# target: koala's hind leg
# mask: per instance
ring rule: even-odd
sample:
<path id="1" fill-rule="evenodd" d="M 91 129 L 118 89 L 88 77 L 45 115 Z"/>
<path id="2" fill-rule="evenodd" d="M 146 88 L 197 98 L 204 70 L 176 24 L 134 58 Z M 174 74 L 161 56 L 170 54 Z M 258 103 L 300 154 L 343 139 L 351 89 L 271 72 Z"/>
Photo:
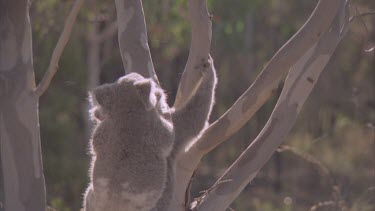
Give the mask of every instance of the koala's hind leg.
<path id="1" fill-rule="evenodd" d="M 94 189 L 94 184 L 93 186 L 92 182 L 86 191 L 84 199 L 84 211 L 101 211 L 108 210 L 108 211 L 112 210 L 112 208 L 111 204 L 113 204 L 110 199 L 109 195 L 110 191 L 107 186 L 106 188 L 102 181 L 98 182 L 102 184 L 96 184 Z M 102 179 L 101 179 L 99 180 L 104 180 Z"/>

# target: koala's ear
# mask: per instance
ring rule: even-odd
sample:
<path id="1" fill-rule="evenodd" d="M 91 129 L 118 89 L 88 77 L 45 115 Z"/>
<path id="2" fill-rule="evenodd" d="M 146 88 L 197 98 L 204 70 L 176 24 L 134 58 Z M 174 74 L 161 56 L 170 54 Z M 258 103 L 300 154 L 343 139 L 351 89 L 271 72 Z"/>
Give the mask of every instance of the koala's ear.
<path id="1" fill-rule="evenodd" d="M 153 94 L 154 90 L 154 84 L 152 80 L 148 79 L 144 79 L 135 82 L 134 85 L 138 95 L 143 103 L 147 111 L 148 110 L 149 111 L 150 110 L 156 106 L 157 100 L 155 94 Z"/>
<path id="2" fill-rule="evenodd" d="M 103 85 L 98 87 L 93 90 L 93 95 L 97 103 L 101 106 L 105 107 L 109 102 L 112 95 L 111 88 L 109 85 Z"/>

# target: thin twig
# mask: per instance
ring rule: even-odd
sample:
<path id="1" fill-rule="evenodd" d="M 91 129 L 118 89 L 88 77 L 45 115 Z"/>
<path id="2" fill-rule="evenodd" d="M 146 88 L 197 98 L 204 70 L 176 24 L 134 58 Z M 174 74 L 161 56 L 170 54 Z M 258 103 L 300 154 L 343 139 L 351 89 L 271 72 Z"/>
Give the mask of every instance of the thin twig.
<path id="1" fill-rule="evenodd" d="M 58 65 L 59 60 L 64 49 L 70 37 L 72 29 L 76 20 L 77 15 L 84 1 L 85 0 L 76 0 L 74 4 L 68 17 L 65 22 L 65 25 L 54 50 L 51 58 L 49 66 L 43 78 L 39 84 L 35 91 L 35 95 L 39 97 L 46 91 L 53 77 L 57 71 Z"/>
<path id="2" fill-rule="evenodd" d="M 350 22 L 356 19 L 356 18 L 363 17 L 371 15 L 375 15 L 375 11 L 372 11 L 368 12 L 357 14 L 353 16 L 350 18 Z"/>
<path id="3" fill-rule="evenodd" d="M 314 205 L 310 208 L 310 211 L 315 211 L 323 207 L 332 206 L 336 205 L 335 204 L 335 202 L 333 201 L 323 201 L 325 202 L 320 202 Z"/>
<path id="4" fill-rule="evenodd" d="M 193 173 L 193 175 L 192 175 L 187 188 L 185 194 L 185 207 L 188 211 L 190 203 L 191 199 L 191 191 L 192 183 L 195 177 L 196 173 L 197 170 L 196 169 Z"/>
<path id="5" fill-rule="evenodd" d="M 320 161 L 315 157 L 308 153 L 295 147 L 286 145 L 281 145 L 277 150 L 279 153 L 287 151 L 301 158 L 305 161 L 315 165 L 316 166 L 320 169 L 323 174 L 331 179 L 330 177 L 332 177 L 330 170 Z"/>
<path id="6" fill-rule="evenodd" d="M 233 179 L 228 179 L 226 180 L 220 181 L 214 184 L 213 186 L 206 190 L 205 190 L 198 192 L 202 194 L 202 195 L 194 199 L 192 203 L 191 203 L 189 208 L 187 209 L 190 211 L 195 211 L 197 207 L 209 193 L 215 189 L 221 184 L 229 182 L 233 181 L 231 180 Z"/>

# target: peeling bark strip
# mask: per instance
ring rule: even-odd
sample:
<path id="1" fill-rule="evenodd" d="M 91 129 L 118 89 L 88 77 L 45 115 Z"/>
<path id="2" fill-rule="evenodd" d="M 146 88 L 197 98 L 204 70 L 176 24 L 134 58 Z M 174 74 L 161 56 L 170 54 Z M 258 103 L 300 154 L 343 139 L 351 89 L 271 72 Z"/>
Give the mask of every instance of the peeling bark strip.
<path id="1" fill-rule="evenodd" d="M 320 40 L 311 48 L 298 61 L 291 69 L 286 80 L 282 93 L 268 122 L 261 132 L 251 145 L 247 148 L 235 162 L 215 184 L 217 187 L 204 196 L 203 200 L 195 210 L 225 210 L 244 188 L 256 175 L 263 165 L 264 165 L 284 139 L 293 126 L 304 102 L 307 98 L 314 86 L 311 81 L 317 81 L 320 75 L 346 31 L 349 22 L 345 0 L 342 0 L 338 7 L 339 9 L 329 31 L 325 32 Z M 232 182 L 221 183 L 228 180 Z"/>
<path id="2" fill-rule="evenodd" d="M 147 33 L 146 26 L 142 4 L 142 0 L 116 0 L 117 19 L 118 25 L 118 35 L 120 50 L 121 55 L 126 75 L 131 72 L 136 72 L 140 74 L 145 77 L 149 77 L 154 79 L 158 83 L 158 79 L 153 66 L 152 60 L 148 43 Z"/>
<path id="3" fill-rule="evenodd" d="M 28 10 L 29 10 L 29 2 L 25 0 L 14 1 L 0 0 L 0 141 L 1 149 L 0 153 L 3 179 L 2 183 L 4 186 L 1 194 L 4 198 L 3 205 L 5 210 L 29 211 L 45 210 L 45 185 L 42 165 L 38 113 L 38 99 L 33 93 L 35 86 L 33 66 L 32 61 L 31 28 Z"/>

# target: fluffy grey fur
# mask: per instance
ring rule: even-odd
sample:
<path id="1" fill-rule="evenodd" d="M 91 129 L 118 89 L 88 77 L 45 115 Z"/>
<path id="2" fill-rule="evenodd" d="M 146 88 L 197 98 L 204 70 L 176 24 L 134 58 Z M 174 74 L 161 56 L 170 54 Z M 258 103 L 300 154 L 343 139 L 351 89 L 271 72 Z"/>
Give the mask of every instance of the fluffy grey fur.
<path id="1" fill-rule="evenodd" d="M 131 211 L 147 211 L 154 207 L 161 196 L 165 187 L 167 172 L 167 157 L 171 152 L 175 136 L 170 111 L 166 103 L 165 94 L 152 80 L 143 78 L 140 74 L 133 73 L 120 78 L 116 83 L 103 85 L 95 89 L 91 95 L 92 108 L 91 113 L 93 118 L 97 123 L 91 140 L 92 162 L 90 178 L 91 182 L 85 194 L 85 211 L 118 211 L 122 210 Z"/>
<path id="2" fill-rule="evenodd" d="M 93 106 L 91 113 L 97 125 L 93 135 L 91 144 L 93 156 L 91 174 L 91 182 L 85 194 L 85 211 L 92 211 L 162 211 L 173 198 L 173 188 L 175 176 L 175 156 L 186 147 L 186 143 L 193 143 L 204 130 L 214 102 L 214 91 L 217 80 L 215 70 L 210 62 L 202 61 L 201 65 L 196 67 L 201 73 L 201 78 L 196 84 L 189 98 L 183 106 L 177 110 L 170 109 L 166 103 L 166 97 L 162 89 L 151 80 L 144 78 L 138 74 L 132 73 L 119 79 L 116 83 L 101 86 L 94 90 L 91 99 Z"/>

